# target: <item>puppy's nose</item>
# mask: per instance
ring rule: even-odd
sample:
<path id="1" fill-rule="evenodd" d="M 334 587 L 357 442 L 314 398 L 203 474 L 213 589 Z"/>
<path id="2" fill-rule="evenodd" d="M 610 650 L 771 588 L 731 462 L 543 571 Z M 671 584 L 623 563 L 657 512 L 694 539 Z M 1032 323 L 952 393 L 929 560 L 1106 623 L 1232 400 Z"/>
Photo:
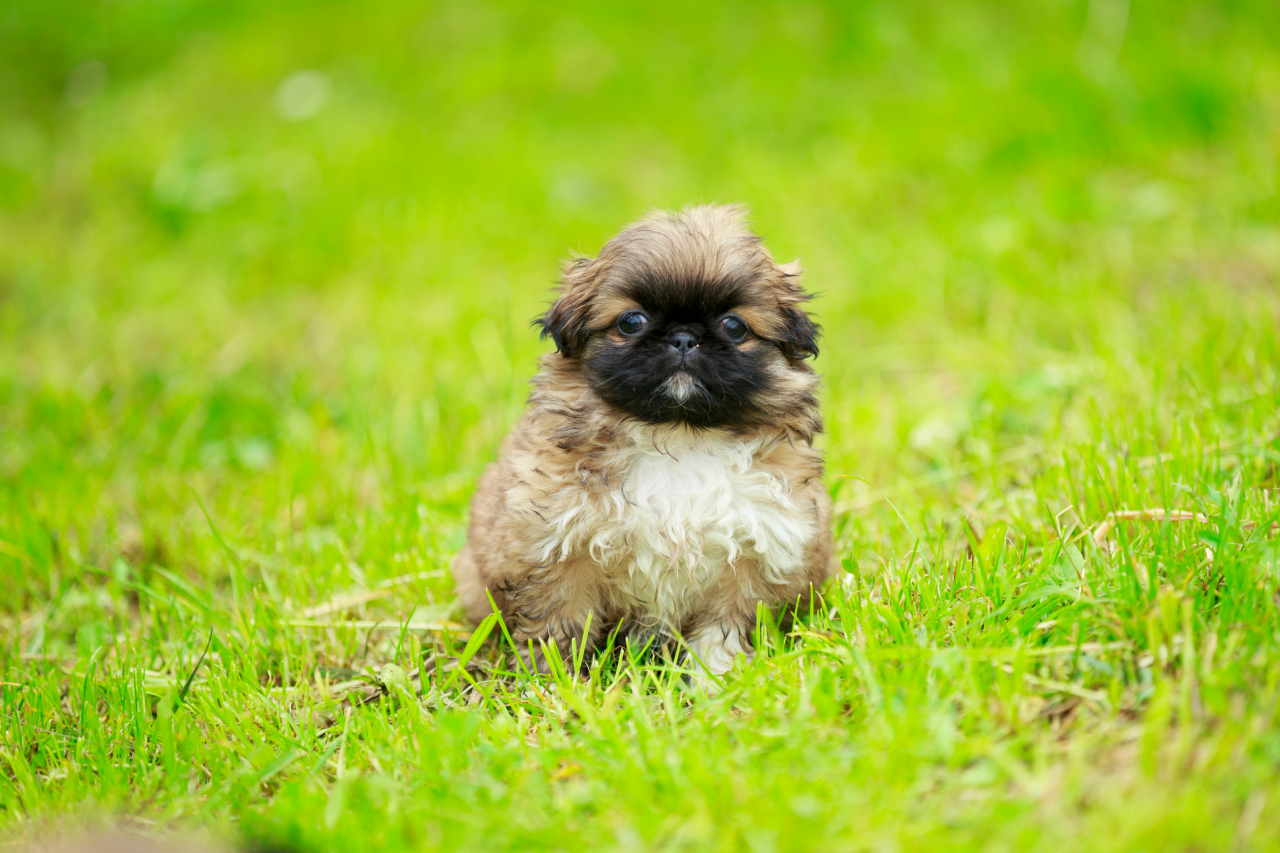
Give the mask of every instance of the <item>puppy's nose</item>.
<path id="1" fill-rule="evenodd" d="M 683 356 L 695 349 L 698 345 L 698 339 L 692 334 L 688 332 L 682 331 L 672 334 L 667 338 L 669 345 Z"/>

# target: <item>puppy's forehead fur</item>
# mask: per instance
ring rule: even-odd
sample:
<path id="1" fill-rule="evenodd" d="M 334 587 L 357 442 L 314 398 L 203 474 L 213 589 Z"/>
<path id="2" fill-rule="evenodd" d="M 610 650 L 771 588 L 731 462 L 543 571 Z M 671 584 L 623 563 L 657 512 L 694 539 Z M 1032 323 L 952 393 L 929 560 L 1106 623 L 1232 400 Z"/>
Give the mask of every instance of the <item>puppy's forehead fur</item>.
<path id="1" fill-rule="evenodd" d="M 661 310 L 695 309 L 708 316 L 736 309 L 756 332 L 767 337 L 780 332 L 784 322 L 778 312 L 782 305 L 805 299 L 798 286 L 799 265 L 778 266 L 757 235 L 746 226 L 744 209 L 737 206 L 701 206 L 674 213 L 657 213 L 632 225 L 610 240 L 594 260 L 575 260 L 566 265 L 564 285 L 566 293 L 578 286 L 588 291 L 580 295 L 590 304 L 593 328 L 600 329 L 610 326 L 623 311 L 641 304 Z"/>

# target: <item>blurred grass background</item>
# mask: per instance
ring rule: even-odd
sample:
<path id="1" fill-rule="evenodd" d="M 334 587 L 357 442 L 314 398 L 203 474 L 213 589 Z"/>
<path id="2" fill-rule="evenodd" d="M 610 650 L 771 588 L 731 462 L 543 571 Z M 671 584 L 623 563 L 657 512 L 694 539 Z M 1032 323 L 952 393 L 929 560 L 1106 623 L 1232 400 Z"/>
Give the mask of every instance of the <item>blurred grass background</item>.
<path id="1" fill-rule="evenodd" d="M 0 576 L 6 682 L 61 678 L 109 637 L 153 629 L 191 662 L 205 634 L 155 626 L 132 584 L 187 583 L 209 596 L 196 626 L 261 595 L 282 614 L 413 571 L 431 577 L 389 603 L 384 615 L 452 612 L 446 562 L 462 541 L 469 491 L 520 408 L 537 355 L 546 349 L 528 324 L 549 300 L 560 258 L 591 252 L 647 209 L 713 201 L 747 203 L 776 256 L 803 258 L 820 323 L 830 484 L 845 512 L 836 524 L 841 548 L 867 577 L 912 550 L 912 533 L 929 535 L 940 560 L 992 527 L 1035 553 L 1119 507 L 1184 505 L 1192 496 L 1231 491 L 1262 518 L 1274 510 L 1280 254 L 1280 6 L 1273 2 L 785 3 L 295 3 L 9 0 L 0 11 Z M 280 638 L 285 652 L 245 631 L 244 668 L 265 678 L 293 653 L 308 662 L 361 658 L 342 643 Z M 201 506 L 245 562 L 239 572 L 213 534 Z M 1267 610 L 1257 595 L 1240 601 L 1229 622 Z M 27 815 L 66 808 L 54 798 L 27 807 Z M 1262 448 L 1245 460 L 1221 451 Z"/>
<path id="2" fill-rule="evenodd" d="M 191 486 L 224 506 L 256 506 L 235 519 L 246 533 L 277 529 L 293 496 L 323 521 L 434 482 L 457 503 L 517 411 L 540 344 L 526 326 L 548 299 L 558 260 L 570 249 L 588 253 L 647 208 L 701 201 L 745 201 L 779 257 L 803 256 L 827 336 L 824 352 L 832 469 L 878 482 L 1069 429 L 1072 440 L 1110 440 L 1144 454 L 1179 424 L 1166 405 L 1221 383 L 1273 389 L 1280 84 L 1275 5 L 1095 3 L 656 6 L 623 10 L 518 5 L 146 3 L 6 4 L 0 140 L 0 304 L 5 493 L 26 537 L 54 529 L 67 546 L 100 556 L 126 525 L 155 546 L 174 535 L 149 529 L 157 511 L 192 513 Z M 1081 421 L 1099 384 L 1108 384 L 1126 417 L 1091 429 Z M 24 597 L 57 587 L 56 578 L 27 573 L 16 579 Z"/>
<path id="3" fill-rule="evenodd" d="M 423 480 L 476 471 L 515 412 L 540 345 L 528 331 L 568 247 L 591 253 L 617 228 L 650 207 L 729 200 L 749 203 L 779 256 L 803 255 L 827 331 L 828 406 L 833 469 L 869 476 L 858 460 L 898 446 L 938 395 L 965 407 L 941 431 L 971 427 L 985 373 L 1016 374 L 1026 398 L 988 414 L 987 440 L 1009 442 L 1038 427 L 1099 369 L 1128 370 L 1137 419 L 1163 390 L 1123 363 L 1177 352 L 1177 363 L 1150 365 L 1161 374 L 1256 370 L 1220 333 L 1233 321 L 1264 329 L 1276 321 L 1268 276 L 1280 252 L 1275 181 L 1280 83 L 1270 43 L 1279 23 L 1275 7 L 1136 6 L 1098 1 L 1092 14 L 1086 4 L 663 7 L 627 14 L 588 7 L 550 15 L 543 6 L 277 6 L 196 3 L 10 6 L 6 14 L 3 146 L 4 401 L 13 434 L 4 461 L 12 486 L 29 477 L 47 493 L 74 476 L 77 504 L 60 501 L 59 525 L 80 519 L 159 502 L 190 503 L 182 481 L 251 492 L 289 472 L 288 493 L 324 489 L 335 455 L 382 488 L 419 488 Z M 291 121 L 288 84 L 302 70 L 316 91 Z M 361 440 L 324 445 L 334 427 Z M 886 403 L 902 416 L 865 416 Z"/>

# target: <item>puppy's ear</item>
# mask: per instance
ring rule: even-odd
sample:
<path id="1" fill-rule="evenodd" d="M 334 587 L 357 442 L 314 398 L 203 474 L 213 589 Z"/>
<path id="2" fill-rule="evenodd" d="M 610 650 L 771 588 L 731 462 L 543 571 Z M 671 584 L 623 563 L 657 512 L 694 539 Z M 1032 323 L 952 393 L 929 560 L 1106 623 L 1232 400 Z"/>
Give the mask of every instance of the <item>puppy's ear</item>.
<path id="1" fill-rule="evenodd" d="M 561 355 L 571 358 L 577 357 L 585 343 L 589 333 L 591 278 L 588 274 L 590 259 L 579 258 L 565 262 L 562 267 L 561 294 L 544 315 L 534 322 L 541 327 L 541 337 L 551 337 Z"/>
<path id="2" fill-rule="evenodd" d="M 800 305 L 812 298 L 799 286 L 804 271 L 798 259 L 790 263 L 777 266 L 784 276 L 779 285 L 779 310 L 783 320 L 784 326 L 778 342 L 788 358 L 801 359 L 818 356 L 817 339 L 821 329 L 814 323 Z"/>
<path id="3" fill-rule="evenodd" d="M 789 358 L 800 359 L 817 356 L 819 352 L 817 342 L 820 329 L 801 308 L 790 306 L 782 309 L 785 325 L 785 333 L 780 343 L 784 352 Z"/>

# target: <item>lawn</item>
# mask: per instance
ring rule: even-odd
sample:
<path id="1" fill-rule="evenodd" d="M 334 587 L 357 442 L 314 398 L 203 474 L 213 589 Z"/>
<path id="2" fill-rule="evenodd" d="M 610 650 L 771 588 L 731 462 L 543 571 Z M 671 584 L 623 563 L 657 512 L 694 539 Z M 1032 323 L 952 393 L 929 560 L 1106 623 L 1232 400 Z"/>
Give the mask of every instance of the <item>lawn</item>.
<path id="1" fill-rule="evenodd" d="M 504 850 L 1263 850 L 1280 842 L 1280 4 L 1258 2 L 798 3 L 300 3 L 9 0 L 0 11 L 0 840 L 17 846 L 107 816 L 135 831 L 294 851 Z M 469 633 L 454 602 L 447 566 L 464 539 L 469 495 L 521 405 L 543 343 L 528 323 L 548 302 L 561 258 L 594 251 L 645 210 L 700 201 L 746 202 L 777 257 L 802 257 L 822 328 L 824 436 L 843 572 L 820 607 L 785 634 L 761 616 L 757 657 L 708 697 L 690 688 L 674 665 L 615 649 L 591 662 L 589 679 L 518 672 L 498 631 Z"/>

